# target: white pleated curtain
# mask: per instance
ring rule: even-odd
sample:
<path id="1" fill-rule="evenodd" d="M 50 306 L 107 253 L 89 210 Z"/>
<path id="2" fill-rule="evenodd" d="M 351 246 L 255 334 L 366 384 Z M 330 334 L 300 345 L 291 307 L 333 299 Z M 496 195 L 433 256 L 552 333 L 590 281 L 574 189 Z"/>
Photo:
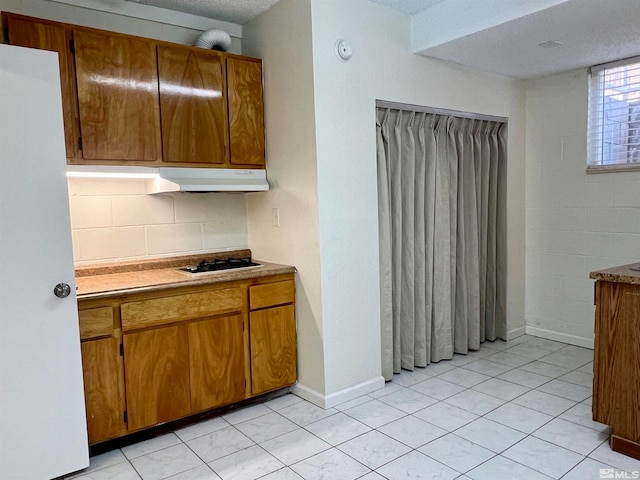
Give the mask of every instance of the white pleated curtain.
<path id="1" fill-rule="evenodd" d="M 506 123 L 377 107 L 377 150 L 380 244 L 382 359 L 383 376 L 388 380 L 402 369 L 412 370 L 470 350 L 477 350 L 485 339 L 506 338 L 506 250 L 505 199 L 506 177 Z"/>

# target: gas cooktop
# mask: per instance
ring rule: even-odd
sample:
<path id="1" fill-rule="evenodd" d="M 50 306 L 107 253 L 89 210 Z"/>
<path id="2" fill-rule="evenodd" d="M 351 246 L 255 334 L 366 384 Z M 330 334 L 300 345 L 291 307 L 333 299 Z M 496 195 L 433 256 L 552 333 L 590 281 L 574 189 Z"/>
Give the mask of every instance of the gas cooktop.
<path id="1" fill-rule="evenodd" d="M 242 258 L 237 258 L 215 259 L 211 261 L 203 260 L 197 265 L 187 266 L 179 269 L 183 271 L 194 274 L 205 273 L 211 273 L 234 269 L 256 268 L 261 266 L 261 264 L 256 263 L 249 257 Z"/>

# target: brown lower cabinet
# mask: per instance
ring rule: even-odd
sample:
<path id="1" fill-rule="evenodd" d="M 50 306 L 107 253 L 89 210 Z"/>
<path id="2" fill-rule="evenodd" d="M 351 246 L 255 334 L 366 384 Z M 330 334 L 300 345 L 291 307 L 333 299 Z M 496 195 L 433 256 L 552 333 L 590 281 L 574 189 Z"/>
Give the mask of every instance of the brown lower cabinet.
<path id="1" fill-rule="evenodd" d="M 640 294 L 640 285 L 598 280 L 596 284 L 596 308 L 592 416 L 595 421 L 608 425 L 611 431 L 610 444 L 612 450 L 640 459 Z"/>
<path id="2" fill-rule="evenodd" d="M 165 327 L 123 335 L 125 366 L 125 382 L 129 430 L 136 430 L 186 416 L 191 412 L 190 403 L 189 363 L 188 358 L 189 351 L 187 325 L 173 325 Z"/>
<path id="3" fill-rule="evenodd" d="M 245 388 L 244 329 L 242 315 L 233 315 L 199 321 L 189 324 L 189 356 L 191 387 L 191 408 L 193 412 L 197 412 L 241 400 L 245 397 Z"/>
<path id="4" fill-rule="evenodd" d="M 250 312 L 251 345 L 252 385 L 252 393 L 256 394 L 272 390 L 283 384 L 293 384 L 296 379 L 296 352 L 295 348 L 296 330 L 293 304 Z"/>
<path id="5" fill-rule="evenodd" d="M 81 347 L 83 367 L 86 410 L 89 442 L 96 443 L 102 440 L 117 437 L 127 432 L 123 416 L 124 411 L 122 393 L 119 381 L 121 370 L 120 343 L 115 337 L 110 337 L 81 342 Z"/>
<path id="6" fill-rule="evenodd" d="M 89 444 L 95 444 L 160 424 L 233 403 L 295 383 L 297 357 L 295 315 L 295 289 L 293 273 L 238 281 L 123 295 L 98 299 L 78 299 Z"/>

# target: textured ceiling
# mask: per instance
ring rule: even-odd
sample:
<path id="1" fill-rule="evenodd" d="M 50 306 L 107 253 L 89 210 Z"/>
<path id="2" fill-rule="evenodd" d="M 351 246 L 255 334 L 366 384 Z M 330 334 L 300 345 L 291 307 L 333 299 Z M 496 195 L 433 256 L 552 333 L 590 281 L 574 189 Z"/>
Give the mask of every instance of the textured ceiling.
<path id="1" fill-rule="evenodd" d="M 280 0 L 126 0 L 133 2 L 182 12 L 237 24 L 242 25 L 246 23 L 265 11 L 278 2 Z"/>
<path id="2" fill-rule="evenodd" d="M 519 78 L 533 78 L 609 62 L 640 55 L 640 0 L 569 0 L 553 6 L 484 28 L 480 28 L 457 38 L 434 43 L 426 48 L 413 44 L 413 51 L 425 55 Z M 423 24 L 424 31 L 430 31 L 428 25 Z"/>

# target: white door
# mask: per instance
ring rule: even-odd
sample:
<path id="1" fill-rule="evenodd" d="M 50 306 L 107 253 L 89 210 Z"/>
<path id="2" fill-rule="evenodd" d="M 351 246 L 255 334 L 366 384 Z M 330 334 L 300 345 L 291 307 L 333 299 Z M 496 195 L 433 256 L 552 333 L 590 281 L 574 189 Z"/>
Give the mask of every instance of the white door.
<path id="1" fill-rule="evenodd" d="M 0 44 L 0 273 L 2 280 L 0 291 L 0 478 L 8 480 L 32 480 L 49 479 L 86 467 L 89 463 L 74 275 L 67 187 L 65 173 L 66 165 L 58 61 L 55 53 Z M 61 282 L 70 285 L 70 293 L 65 299 L 54 296 L 54 287 Z"/>

